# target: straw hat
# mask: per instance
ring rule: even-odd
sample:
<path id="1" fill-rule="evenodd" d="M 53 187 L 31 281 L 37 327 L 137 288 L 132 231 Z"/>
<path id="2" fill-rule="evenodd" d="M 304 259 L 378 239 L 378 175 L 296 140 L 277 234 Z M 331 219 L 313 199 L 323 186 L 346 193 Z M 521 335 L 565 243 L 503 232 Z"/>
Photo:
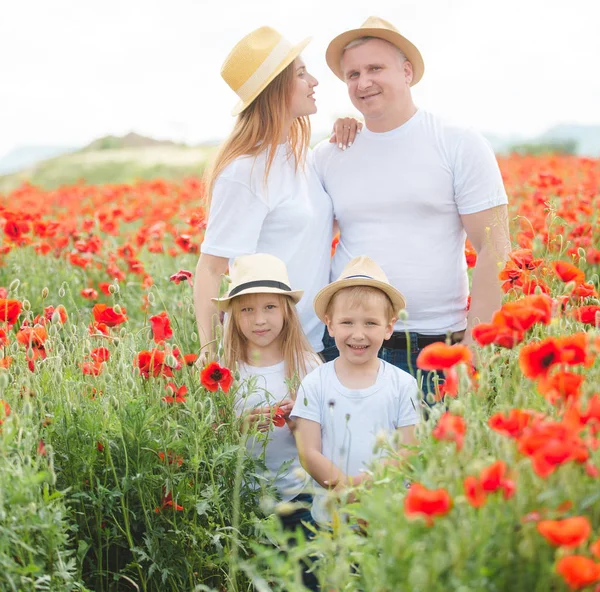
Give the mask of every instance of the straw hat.
<path id="1" fill-rule="evenodd" d="M 408 39 L 401 35 L 395 27 L 387 21 L 375 16 L 371 16 L 362 24 L 360 28 L 347 31 L 334 38 L 329 45 L 326 52 L 326 60 L 329 67 L 341 80 L 345 81 L 341 67 L 341 60 L 344 49 L 351 41 L 366 36 L 379 38 L 388 41 L 400 49 L 405 55 L 413 68 L 413 78 L 410 85 L 414 86 L 422 77 L 424 72 L 424 63 L 420 51 Z"/>
<path id="2" fill-rule="evenodd" d="M 310 36 L 294 46 L 277 31 L 270 27 L 265 26 L 252 31 L 236 44 L 223 63 L 221 70 L 221 76 L 234 92 L 239 96 L 240 100 L 233 110 L 232 115 L 237 115 L 249 106 L 278 74 L 279 74 L 300 54 L 310 41 Z"/>
<path id="3" fill-rule="evenodd" d="M 316 314 L 321 321 L 325 322 L 325 315 L 328 306 L 335 293 L 344 288 L 356 286 L 369 286 L 382 290 L 391 300 L 395 314 L 407 305 L 402 294 L 390 284 L 384 272 L 373 260 L 366 256 L 360 256 L 351 260 L 344 269 L 339 278 L 318 292 L 313 303 Z"/>
<path id="4" fill-rule="evenodd" d="M 220 304 L 222 309 L 228 308 L 233 298 L 246 294 L 258 294 L 271 293 L 289 296 L 296 303 L 300 300 L 303 294 L 303 290 L 292 290 L 290 284 L 285 264 L 278 258 L 269 254 L 255 254 L 237 257 L 232 264 L 230 272 L 231 282 L 228 293 L 225 297 L 210 299 L 214 302 Z"/>

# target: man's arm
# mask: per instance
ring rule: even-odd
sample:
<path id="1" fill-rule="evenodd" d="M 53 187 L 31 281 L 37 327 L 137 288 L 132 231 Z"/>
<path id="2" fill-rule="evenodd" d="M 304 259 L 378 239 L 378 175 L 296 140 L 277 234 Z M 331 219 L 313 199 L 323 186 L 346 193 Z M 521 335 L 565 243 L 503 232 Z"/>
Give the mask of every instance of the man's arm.
<path id="1" fill-rule="evenodd" d="M 511 248 L 508 219 L 508 210 L 506 204 L 475 213 L 462 215 L 461 219 L 466 232 L 467 236 L 477 253 L 477 261 L 472 275 L 471 304 L 467 319 L 467 329 L 463 343 L 467 345 L 472 345 L 471 329 L 476 325 L 483 322 L 490 322 L 494 312 L 500 308 L 503 294 L 498 276 L 508 258 Z"/>
<path id="2" fill-rule="evenodd" d="M 325 457 L 321 452 L 321 425 L 317 422 L 299 417 L 295 417 L 296 427 L 294 434 L 301 464 L 306 471 L 310 474 L 312 478 L 325 488 L 331 488 L 344 486 L 347 481 L 346 475 L 330 460 Z"/>

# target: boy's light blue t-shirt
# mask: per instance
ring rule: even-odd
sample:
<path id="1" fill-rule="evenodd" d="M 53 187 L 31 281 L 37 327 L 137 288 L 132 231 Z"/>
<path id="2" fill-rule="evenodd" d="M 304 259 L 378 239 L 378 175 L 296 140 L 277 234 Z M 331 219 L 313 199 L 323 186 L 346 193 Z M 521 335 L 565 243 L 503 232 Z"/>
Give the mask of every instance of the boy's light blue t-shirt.
<path id="1" fill-rule="evenodd" d="M 380 457 L 382 451 L 375 451 L 377 435 L 383 433 L 390 435 L 398 428 L 418 424 L 417 400 L 418 388 L 416 380 L 409 374 L 382 360 L 375 384 L 365 389 L 356 390 L 347 388 L 340 383 L 335 371 L 335 361 L 322 365 L 305 377 L 300 386 L 291 416 L 315 421 L 321 425 L 321 452 L 348 476 L 355 476 L 366 470 L 371 462 Z M 329 522 L 331 517 L 325 507 L 327 491 L 315 483 L 315 494 L 312 511 L 313 517 L 320 525 Z"/>

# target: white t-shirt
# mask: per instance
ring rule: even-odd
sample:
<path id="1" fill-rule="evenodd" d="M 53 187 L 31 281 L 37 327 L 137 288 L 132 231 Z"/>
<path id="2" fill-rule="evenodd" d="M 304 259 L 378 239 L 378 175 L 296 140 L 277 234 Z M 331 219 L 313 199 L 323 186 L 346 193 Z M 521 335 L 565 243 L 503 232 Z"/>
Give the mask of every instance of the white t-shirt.
<path id="1" fill-rule="evenodd" d="M 321 453 L 348 476 L 355 476 L 367 469 L 370 463 L 383 453 L 374 451 L 377 435 L 381 432 L 391 435 L 397 428 L 418 424 L 417 401 L 418 386 L 413 376 L 382 360 L 376 382 L 369 388 L 358 390 L 350 389 L 342 385 L 336 374 L 334 360 L 319 367 L 305 377 L 301 384 L 291 416 L 315 421 L 321 425 Z M 331 520 L 326 507 L 327 491 L 314 481 L 315 493 L 312 510 L 313 519 L 322 525 Z"/>
<path id="2" fill-rule="evenodd" d="M 432 335 L 465 329 L 469 288 L 464 249 L 466 235 L 460 217 L 508 203 L 496 158 L 488 142 L 476 131 L 449 125 L 426 111 L 418 110 L 414 116 L 400 127 L 385 133 L 370 132 L 365 126 L 349 150 L 340 151 L 326 141 L 314 149 L 315 166 L 325 189 L 333 201 L 335 215 L 342 235 L 332 265 L 332 279 L 337 279 L 347 263 L 356 256 L 367 255 L 379 264 L 392 284 L 406 296 L 408 321 L 396 323 L 395 331 L 412 331 Z"/>
<path id="3" fill-rule="evenodd" d="M 247 441 L 247 448 L 253 456 L 258 457 L 265 451 L 265 464 L 267 469 L 263 476 L 274 484 L 283 502 L 290 501 L 304 490 L 306 482 L 298 475 L 303 472 L 299 459 L 294 437 L 287 424 L 282 427 L 273 426 L 269 432 L 250 436 Z M 274 406 L 284 399 L 289 397 L 288 389 L 285 380 L 284 361 L 275 365 L 266 367 L 255 367 L 241 362 L 238 366 L 241 380 L 248 381 L 238 391 L 235 406 L 238 415 L 255 407 Z M 316 357 L 314 361 L 306 360 L 309 371 L 318 364 Z"/>
<path id="4" fill-rule="evenodd" d="M 264 178 L 266 155 L 263 151 L 258 157 L 241 157 L 229 165 L 218 178 L 214 186 L 206 233 L 200 250 L 204 253 L 231 259 L 243 255 L 258 253 L 267 253 L 279 257 L 286 265 L 292 289 L 303 289 L 305 294 L 296 307 L 303 329 L 313 349 L 318 352 L 323 349 L 322 340 L 324 327 L 315 314 L 312 303 L 317 292 L 329 282 L 333 217 L 331 200 L 323 188 L 314 169 L 310 152 L 304 169 L 294 170 L 294 158 L 288 158 L 286 146 L 282 145 L 277 150 L 265 187 Z"/>

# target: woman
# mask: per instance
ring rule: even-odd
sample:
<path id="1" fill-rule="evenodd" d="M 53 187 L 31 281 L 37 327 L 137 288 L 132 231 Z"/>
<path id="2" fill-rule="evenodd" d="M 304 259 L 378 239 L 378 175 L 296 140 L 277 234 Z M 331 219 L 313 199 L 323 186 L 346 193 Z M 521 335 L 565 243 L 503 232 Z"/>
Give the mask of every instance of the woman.
<path id="1" fill-rule="evenodd" d="M 241 99 L 233 112 L 237 119 L 232 132 L 218 152 L 206 179 L 207 198 L 210 202 L 209 218 L 194 281 L 195 308 L 202 350 L 198 364 L 203 364 L 214 356 L 214 330 L 218 320 L 217 310 L 211 300 L 217 297 L 222 276 L 233 258 L 244 254 L 266 253 L 279 257 L 286 264 L 292 286 L 302 286 L 306 294 L 297 309 L 303 329 L 315 352 L 322 351 L 323 327 L 312 309 L 312 298 L 329 280 L 333 217 L 331 200 L 324 190 L 311 163 L 309 151 L 310 131 L 309 115 L 316 113 L 315 91 L 318 81 L 309 74 L 300 56 L 310 38 L 294 46 L 271 27 L 261 27 L 243 38 L 226 58 L 221 71 L 222 77 Z M 336 122 L 335 130 L 344 145 L 352 143 L 357 127 L 355 120 L 344 119 Z"/>

